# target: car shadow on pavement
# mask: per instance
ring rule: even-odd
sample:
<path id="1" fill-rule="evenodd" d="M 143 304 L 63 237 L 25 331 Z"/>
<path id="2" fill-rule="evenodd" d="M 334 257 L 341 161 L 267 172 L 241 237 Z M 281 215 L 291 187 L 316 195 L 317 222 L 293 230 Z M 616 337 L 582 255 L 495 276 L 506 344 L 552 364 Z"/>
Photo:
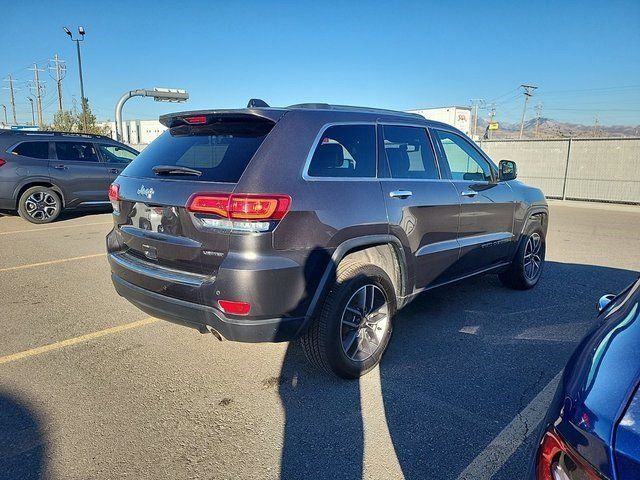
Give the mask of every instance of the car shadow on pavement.
<path id="1" fill-rule="evenodd" d="M 43 478 L 45 470 L 45 443 L 41 423 L 36 414 L 13 395 L 0 391 L 0 478 L 22 480 Z"/>
<path id="2" fill-rule="evenodd" d="M 495 275 L 488 275 L 427 292 L 399 312 L 394 321 L 393 337 L 380 366 L 380 387 L 384 404 L 384 413 L 397 461 L 406 479 L 456 478 L 466 467 L 562 369 L 579 340 L 595 321 L 597 300 L 602 294 L 619 292 L 638 276 L 637 272 L 620 269 L 547 261 L 539 286 L 529 291 L 510 290 L 502 286 Z M 365 424 L 362 419 L 360 383 L 324 375 L 308 365 L 297 342 L 292 342 L 288 347 L 282 368 L 279 392 L 285 413 L 284 442 L 281 461 L 281 479 L 330 478 L 359 479 L 363 474 Z M 505 465 L 499 467 L 497 479 L 525 478 L 535 438 L 531 434 Z"/>

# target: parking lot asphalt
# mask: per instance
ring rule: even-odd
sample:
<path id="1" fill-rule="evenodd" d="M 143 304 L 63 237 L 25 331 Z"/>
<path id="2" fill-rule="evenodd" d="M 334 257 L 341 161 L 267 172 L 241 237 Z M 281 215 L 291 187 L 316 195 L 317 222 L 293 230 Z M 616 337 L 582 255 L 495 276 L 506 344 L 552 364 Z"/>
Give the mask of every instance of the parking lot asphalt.
<path id="1" fill-rule="evenodd" d="M 637 277 L 640 266 L 640 208 L 552 203 L 547 245 L 547 262 L 540 285 L 530 292 L 505 290 L 494 276 L 481 277 L 424 294 L 398 314 L 391 345 L 379 368 L 359 381 L 338 380 L 310 369 L 295 344 L 243 344 L 216 341 L 213 336 L 152 319 L 117 296 L 111 284 L 103 244 L 112 221 L 109 213 L 74 215 L 47 226 L 34 226 L 14 216 L 0 217 L 0 420 L 0 478 L 213 478 L 218 479 L 309 478 L 388 479 L 523 478 L 535 439 L 534 428 L 553 392 L 554 379 L 595 317 L 595 303 L 602 294 L 619 291 Z"/>

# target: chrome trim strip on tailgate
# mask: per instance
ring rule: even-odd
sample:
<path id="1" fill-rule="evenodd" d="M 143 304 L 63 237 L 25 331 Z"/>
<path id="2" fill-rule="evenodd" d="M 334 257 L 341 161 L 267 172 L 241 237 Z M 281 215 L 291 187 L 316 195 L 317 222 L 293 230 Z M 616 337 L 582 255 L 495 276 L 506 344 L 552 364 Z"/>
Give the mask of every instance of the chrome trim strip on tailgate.
<path id="1" fill-rule="evenodd" d="M 201 286 L 206 281 L 212 281 L 216 277 L 193 273 L 188 273 L 157 265 L 150 264 L 139 259 L 134 260 L 131 256 L 124 254 L 109 254 L 110 259 L 122 267 L 133 271 L 136 273 L 162 280 L 179 283 L 185 285 L 197 287 Z"/>

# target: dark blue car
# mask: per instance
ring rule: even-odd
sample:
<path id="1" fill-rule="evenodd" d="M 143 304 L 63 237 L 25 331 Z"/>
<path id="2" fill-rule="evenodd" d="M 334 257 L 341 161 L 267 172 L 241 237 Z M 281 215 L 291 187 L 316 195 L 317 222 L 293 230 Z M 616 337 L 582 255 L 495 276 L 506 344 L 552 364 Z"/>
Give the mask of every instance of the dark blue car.
<path id="1" fill-rule="evenodd" d="M 599 302 L 599 314 L 597 323 L 580 344 L 568 362 L 556 394 L 546 418 L 532 469 L 532 478 L 555 480 L 599 479 L 640 480 L 640 392 L 638 388 L 640 381 L 640 279 L 618 295 L 605 295 Z"/>

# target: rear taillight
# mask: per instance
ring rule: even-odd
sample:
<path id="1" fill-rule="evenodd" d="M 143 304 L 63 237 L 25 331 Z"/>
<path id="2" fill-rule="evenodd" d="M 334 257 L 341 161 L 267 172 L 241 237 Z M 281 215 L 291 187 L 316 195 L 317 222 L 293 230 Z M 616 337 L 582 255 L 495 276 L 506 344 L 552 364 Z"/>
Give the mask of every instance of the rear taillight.
<path id="1" fill-rule="evenodd" d="M 237 315 L 247 315 L 251 308 L 249 303 L 245 302 L 234 301 L 224 300 L 219 300 L 218 303 L 223 312 L 230 314 Z"/>
<path id="2" fill-rule="evenodd" d="M 569 447 L 559 434 L 552 428 L 545 434 L 538 450 L 537 469 L 537 480 L 599 480 L 602 478 L 592 466 L 573 449 Z"/>
<path id="3" fill-rule="evenodd" d="M 110 201 L 113 207 L 114 213 L 119 213 L 120 204 L 119 199 L 120 201 L 119 190 L 119 185 L 114 183 L 109 186 L 108 195 Z"/>
<path id="4" fill-rule="evenodd" d="M 187 209 L 192 212 L 214 214 L 226 219 L 234 220 L 257 221 L 279 220 L 283 218 L 289 210 L 291 203 L 291 199 L 288 195 L 260 194 L 194 194 L 187 203 Z"/>
<path id="5" fill-rule="evenodd" d="M 2 159 L 0 159 L 0 167 L 6 164 L 6 161 Z"/>

